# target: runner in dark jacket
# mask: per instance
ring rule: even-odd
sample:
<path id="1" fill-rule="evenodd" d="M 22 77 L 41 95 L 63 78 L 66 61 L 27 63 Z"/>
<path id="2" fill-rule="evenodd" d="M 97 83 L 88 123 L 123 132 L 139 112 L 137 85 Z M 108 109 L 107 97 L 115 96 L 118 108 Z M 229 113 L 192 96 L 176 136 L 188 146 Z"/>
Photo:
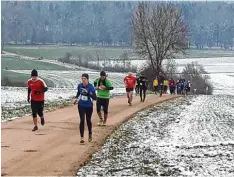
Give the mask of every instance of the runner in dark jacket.
<path id="1" fill-rule="evenodd" d="M 141 102 L 144 102 L 146 97 L 147 83 L 147 78 L 142 74 L 139 78 L 139 82 L 140 94 Z M 143 96 L 142 94 L 143 92 Z"/>
<path id="2" fill-rule="evenodd" d="M 158 79 L 159 85 L 160 96 L 162 96 L 163 88 L 163 83 L 165 78 L 164 77 L 160 71 Z"/>
<path id="3" fill-rule="evenodd" d="M 136 79 L 137 82 L 136 83 L 136 87 L 135 90 L 137 96 L 139 94 L 140 84 L 139 76 L 137 74 Z"/>

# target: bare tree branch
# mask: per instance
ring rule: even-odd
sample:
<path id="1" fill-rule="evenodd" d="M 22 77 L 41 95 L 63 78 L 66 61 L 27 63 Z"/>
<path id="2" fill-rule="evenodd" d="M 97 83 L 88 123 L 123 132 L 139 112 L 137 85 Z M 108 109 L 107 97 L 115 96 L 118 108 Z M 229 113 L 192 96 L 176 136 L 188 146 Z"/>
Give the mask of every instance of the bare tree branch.
<path id="1" fill-rule="evenodd" d="M 133 23 L 133 33 L 135 45 L 136 53 L 149 59 L 153 69 L 157 74 L 162 68 L 162 61 L 166 59 L 175 58 L 176 53 L 183 53 L 186 51 L 188 43 L 188 32 L 185 23 L 184 23 L 182 14 L 180 10 L 174 7 L 169 4 L 163 3 L 155 3 L 143 2 L 139 3 L 134 14 Z"/>

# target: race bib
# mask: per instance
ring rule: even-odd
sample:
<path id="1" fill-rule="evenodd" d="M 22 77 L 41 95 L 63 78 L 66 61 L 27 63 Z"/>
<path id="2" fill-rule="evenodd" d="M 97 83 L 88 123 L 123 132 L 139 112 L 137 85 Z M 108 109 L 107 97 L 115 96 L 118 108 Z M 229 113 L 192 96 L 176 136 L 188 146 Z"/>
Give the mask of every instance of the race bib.
<path id="1" fill-rule="evenodd" d="M 81 100 L 86 101 L 88 101 L 88 97 L 83 95 L 81 95 Z"/>

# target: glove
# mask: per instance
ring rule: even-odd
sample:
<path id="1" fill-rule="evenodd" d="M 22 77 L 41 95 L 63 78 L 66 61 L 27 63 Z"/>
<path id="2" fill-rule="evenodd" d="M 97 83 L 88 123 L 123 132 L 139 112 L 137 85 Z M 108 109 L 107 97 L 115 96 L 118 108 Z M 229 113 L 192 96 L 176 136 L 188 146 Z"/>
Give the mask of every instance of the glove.
<path id="1" fill-rule="evenodd" d="M 30 103 L 30 97 L 28 97 L 27 100 L 28 103 Z"/>
<path id="2" fill-rule="evenodd" d="M 33 92 L 37 95 L 38 95 L 42 92 L 38 91 Z"/>

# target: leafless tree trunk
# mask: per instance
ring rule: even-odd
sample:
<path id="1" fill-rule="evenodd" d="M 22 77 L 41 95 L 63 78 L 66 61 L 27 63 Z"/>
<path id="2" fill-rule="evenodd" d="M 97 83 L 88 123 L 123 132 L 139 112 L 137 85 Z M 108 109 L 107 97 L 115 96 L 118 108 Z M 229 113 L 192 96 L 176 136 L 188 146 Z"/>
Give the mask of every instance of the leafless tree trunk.
<path id="1" fill-rule="evenodd" d="M 178 69 L 177 71 L 178 67 L 178 65 L 174 59 L 168 59 L 166 65 L 165 70 L 168 76 L 168 77 L 172 78 L 172 76 L 174 76 L 177 72 L 178 74 Z"/>
<path id="2" fill-rule="evenodd" d="M 129 59 L 128 54 L 126 51 L 120 56 L 120 58 L 123 62 L 124 70 L 126 67 L 126 63 Z"/>
<path id="3" fill-rule="evenodd" d="M 97 66 L 99 67 L 100 65 L 99 66 L 100 60 L 100 56 L 99 51 L 94 52 L 96 53 Z"/>
<path id="4" fill-rule="evenodd" d="M 98 68 L 100 65 L 100 60 L 105 60 L 106 59 L 105 55 L 105 51 L 96 50 L 95 55 L 96 53 L 96 59 Z"/>
<path id="5" fill-rule="evenodd" d="M 188 32 L 185 24 L 183 20 L 182 14 L 180 10 L 165 3 L 153 3 L 143 2 L 139 3 L 134 14 L 133 19 L 133 28 L 134 46 L 137 54 L 141 56 L 145 57 L 150 60 L 153 69 L 158 75 L 162 68 L 162 61 L 165 59 L 174 58 L 176 53 L 185 53 L 185 51 L 188 47 Z"/>
<path id="6" fill-rule="evenodd" d="M 4 41 L 2 39 L 1 44 L 1 54 L 3 54 L 4 45 Z"/>

